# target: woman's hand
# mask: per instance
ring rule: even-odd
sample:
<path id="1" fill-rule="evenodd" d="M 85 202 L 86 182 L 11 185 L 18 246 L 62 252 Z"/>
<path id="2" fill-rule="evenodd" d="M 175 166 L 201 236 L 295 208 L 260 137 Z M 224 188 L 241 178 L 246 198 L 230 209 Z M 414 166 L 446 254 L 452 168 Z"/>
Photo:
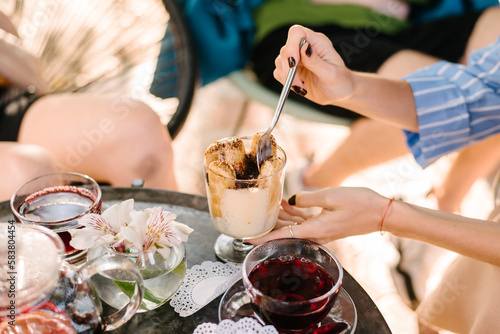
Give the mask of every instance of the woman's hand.
<path id="1" fill-rule="evenodd" d="M 407 130 L 418 132 L 419 128 L 412 90 L 407 81 L 385 78 L 372 73 L 356 72 L 348 69 L 328 38 L 324 35 L 299 25 L 294 25 L 289 30 L 286 44 L 280 49 L 280 54 L 275 61 L 274 77 L 283 84 L 290 69 L 300 60 L 295 77 L 292 84 L 292 88 L 296 93 L 305 97 L 314 102 L 324 105 L 334 105 L 357 112 L 367 117 L 385 122 Z M 300 43 L 304 37 L 308 42 L 300 48 Z"/>
<path id="2" fill-rule="evenodd" d="M 312 192 L 300 192 L 287 202 L 282 200 L 282 209 L 279 215 L 277 229 L 262 237 L 248 241 L 255 245 L 274 239 L 292 237 L 289 225 L 292 225 L 293 237 L 311 240 L 321 244 L 327 243 L 334 240 L 356 235 L 360 235 L 378 231 L 381 220 L 389 201 L 390 200 L 367 188 L 334 187 Z M 312 215 L 300 209 L 318 207 L 322 211 L 318 214 Z"/>
<path id="3" fill-rule="evenodd" d="M 354 90 L 354 86 L 351 73 L 345 66 L 344 62 L 334 48 L 331 42 L 326 36 L 299 25 L 294 25 L 289 30 L 287 42 L 281 49 L 280 54 L 275 61 L 275 66 L 274 77 L 283 84 L 285 81 L 290 68 L 294 66 L 299 58 L 300 60 L 292 86 L 293 90 L 297 93 L 304 96 L 313 101 L 322 105 L 331 104 L 336 104 L 336 101 L 346 99 L 352 95 Z M 304 37 L 308 42 L 299 50 L 300 42 Z"/>

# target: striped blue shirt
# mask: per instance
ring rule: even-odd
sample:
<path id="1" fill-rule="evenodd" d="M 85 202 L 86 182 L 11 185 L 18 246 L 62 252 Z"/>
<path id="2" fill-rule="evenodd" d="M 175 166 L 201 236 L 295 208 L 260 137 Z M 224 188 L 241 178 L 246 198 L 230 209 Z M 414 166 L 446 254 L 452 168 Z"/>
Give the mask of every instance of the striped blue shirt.
<path id="1" fill-rule="evenodd" d="M 442 156 L 484 139 L 500 132 L 500 37 L 494 44 L 479 50 L 472 54 L 466 66 L 442 61 L 411 74 L 404 78 L 411 86 L 414 96 L 418 117 L 419 133 L 404 131 L 408 146 L 417 161 L 422 167 L 426 167 Z"/>

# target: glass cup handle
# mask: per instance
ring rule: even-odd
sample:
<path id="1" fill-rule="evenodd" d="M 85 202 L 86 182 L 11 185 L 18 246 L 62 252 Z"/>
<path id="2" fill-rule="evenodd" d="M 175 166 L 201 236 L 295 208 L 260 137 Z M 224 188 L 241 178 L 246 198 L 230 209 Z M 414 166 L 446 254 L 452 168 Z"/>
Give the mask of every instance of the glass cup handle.
<path id="1" fill-rule="evenodd" d="M 227 305 L 227 309 L 225 311 L 231 318 L 235 317 L 239 309 L 248 304 L 252 303 L 252 299 L 249 293 L 245 290 L 237 293 L 232 296 L 231 297 L 228 301 Z"/>
<path id="2" fill-rule="evenodd" d="M 97 273 L 106 273 L 106 276 L 113 277 L 113 274 L 120 274 L 123 281 L 123 275 L 126 275 L 126 281 L 135 281 L 135 286 L 134 291 L 128 303 L 122 309 L 107 317 L 102 317 L 104 331 L 110 331 L 119 327 L 128 321 L 135 314 L 142 302 L 144 294 L 144 288 L 143 279 L 139 269 L 132 261 L 124 257 L 104 255 L 106 256 L 96 258 L 88 262 L 78 270 L 83 280 L 90 282 L 90 278 Z"/>

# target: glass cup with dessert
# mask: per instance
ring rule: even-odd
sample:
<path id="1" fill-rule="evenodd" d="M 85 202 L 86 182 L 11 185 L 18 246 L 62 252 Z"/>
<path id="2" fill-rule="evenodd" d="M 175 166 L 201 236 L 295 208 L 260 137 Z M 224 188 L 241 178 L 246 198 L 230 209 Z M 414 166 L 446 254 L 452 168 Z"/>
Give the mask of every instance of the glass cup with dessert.
<path id="1" fill-rule="evenodd" d="M 271 231 L 275 226 L 279 212 L 283 189 L 284 177 L 284 170 L 287 158 L 282 148 L 277 145 L 275 139 L 272 137 L 272 155 L 258 168 L 255 154 L 260 132 L 252 137 L 230 137 L 214 142 L 207 148 L 204 158 L 204 166 L 206 190 L 209 208 L 214 226 L 221 233 L 214 246 L 217 257 L 225 262 L 241 265 L 245 257 L 254 246 L 245 242 L 245 239 L 257 238 Z"/>

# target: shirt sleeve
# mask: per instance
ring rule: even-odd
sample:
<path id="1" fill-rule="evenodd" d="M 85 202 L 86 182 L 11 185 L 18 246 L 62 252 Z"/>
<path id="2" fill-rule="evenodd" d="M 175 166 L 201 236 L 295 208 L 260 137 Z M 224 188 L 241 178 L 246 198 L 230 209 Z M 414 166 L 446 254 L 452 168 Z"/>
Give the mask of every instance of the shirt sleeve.
<path id="1" fill-rule="evenodd" d="M 500 38 L 497 42 L 472 54 L 466 66 L 442 61 L 411 74 L 404 78 L 410 85 L 413 92 L 418 118 L 419 132 L 404 131 L 408 147 L 421 167 L 427 167 L 442 156 L 484 139 L 500 132 Z"/>

